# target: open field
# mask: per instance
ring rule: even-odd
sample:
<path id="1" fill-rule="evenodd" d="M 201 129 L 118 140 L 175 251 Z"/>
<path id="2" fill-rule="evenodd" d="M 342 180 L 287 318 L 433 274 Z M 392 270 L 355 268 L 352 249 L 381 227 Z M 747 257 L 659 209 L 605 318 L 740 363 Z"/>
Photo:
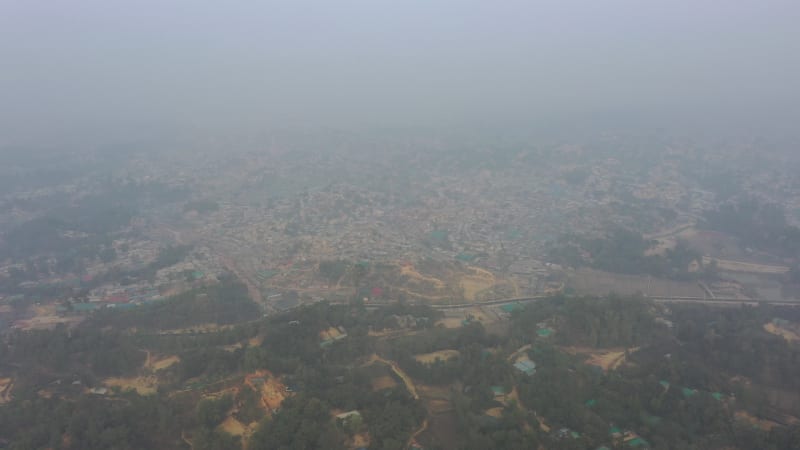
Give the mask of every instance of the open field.
<path id="1" fill-rule="evenodd" d="M 496 407 L 488 409 L 484 412 L 485 415 L 496 418 L 501 418 L 503 414 L 503 412 L 505 408 L 501 407 Z"/>
<path id="2" fill-rule="evenodd" d="M 280 408 L 283 401 L 291 395 L 286 389 L 286 386 L 277 378 L 272 375 L 269 371 L 264 370 L 260 370 L 254 373 L 248 374 L 245 378 L 245 383 L 261 395 L 261 403 L 269 412 L 273 412 Z"/>
<path id="3" fill-rule="evenodd" d="M 414 356 L 415 360 L 421 363 L 426 364 L 431 364 L 435 363 L 437 359 L 443 361 L 460 356 L 460 352 L 456 350 L 442 350 L 438 351 L 429 353 L 416 355 Z"/>
<path id="4" fill-rule="evenodd" d="M 155 394 L 158 386 L 158 382 L 155 376 L 142 376 L 138 377 L 121 378 L 117 377 L 108 378 L 103 381 L 103 384 L 110 388 L 118 387 L 123 391 L 133 390 L 142 396 Z"/>
<path id="5" fill-rule="evenodd" d="M 450 398 L 450 386 L 437 386 L 417 384 L 417 390 L 430 413 L 435 415 L 448 413 L 453 411 L 453 407 Z"/>
<path id="6" fill-rule="evenodd" d="M 605 371 L 614 370 L 621 366 L 625 360 L 626 349 L 622 348 L 604 349 L 596 349 L 580 347 L 564 347 L 563 350 L 574 355 L 583 355 L 589 357 L 584 363 L 600 367 Z M 639 347 L 628 349 L 629 354 L 635 352 Z"/>
<path id="7" fill-rule="evenodd" d="M 703 265 L 711 264 L 712 260 L 716 262 L 717 266 L 720 270 L 735 272 L 741 272 L 761 274 L 784 274 L 789 272 L 790 268 L 785 266 L 760 264 L 715 258 L 703 257 Z"/>
<path id="8" fill-rule="evenodd" d="M 241 436 L 245 435 L 249 431 L 248 427 L 232 416 L 228 416 L 220 425 L 220 429 L 234 436 Z"/>
<path id="9" fill-rule="evenodd" d="M 632 295 L 640 293 L 650 296 L 703 297 L 704 293 L 703 289 L 695 283 L 674 281 L 654 278 L 642 275 L 633 275 L 617 274 L 584 268 L 573 271 L 569 271 L 567 285 L 571 287 L 580 295 L 604 295 L 612 292 L 622 295 Z"/>
<path id="10" fill-rule="evenodd" d="M 463 290 L 465 299 L 469 301 L 476 301 L 479 293 L 493 287 L 497 282 L 496 277 L 490 272 L 480 268 L 474 267 L 469 267 L 470 274 L 460 277 L 459 285 Z"/>
<path id="11" fill-rule="evenodd" d="M 153 371 L 157 371 L 165 369 L 171 366 L 180 362 L 180 358 L 175 355 L 165 355 L 153 356 L 148 351 L 148 357 L 145 363 L 145 368 Z"/>
<path id="12" fill-rule="evenodd" d="M 782 327 L 776 325 L 770 322 L 764 325 L 764 329 L 769 333 L 783 337 L 786 341 L 791 342 L 796 342 L 800 341 L 800 334 L 792 330 Z"/>
<path id="13" fill-rule="evenodd" d="M 388 375 L 375 378 L 371 380 L 372 387 L 375 391 L 384 389 L 393 388 L 397 386 L 398 384 L 395 379 Z"/>
<path id="14" fill-rule="evenodd" d="M 437 327 L 440 325 L 446 328 L 458 328 L 462 326 L 463 319 L 456 317 L 446 317 L 436 322 Z"/>
<path id="15" fill-rule="evenodd" d="M 435 289 L 442 289 L 446 287 L 446 283 L 441 280 L 437 278 L 426 276 L 420 273 L 411 265 L 402 265 L 401 268 L 401 275 L 407 276 L 415 281 L 431 283 Z"/>
<path id="16" fill-rule="evenodd" d="M 374 353 L 373 353 L 367 361 L 361 367 L 365 367 L 378 362 L 385 364 L 402 380 L 407 390 L 415 400 L 420 398 L 417 392 L 415 384 L 409 375 L 399 367 L 395 361 L 387 360 Z"/>

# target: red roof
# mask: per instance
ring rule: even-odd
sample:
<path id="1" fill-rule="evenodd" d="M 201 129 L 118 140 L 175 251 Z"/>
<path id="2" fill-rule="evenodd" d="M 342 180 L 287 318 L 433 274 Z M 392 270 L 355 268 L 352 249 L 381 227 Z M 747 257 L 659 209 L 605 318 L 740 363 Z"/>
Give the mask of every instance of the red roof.
<path id="1" fill-rule="evenodd" d="M 109 303 L 128 303 L 130 300 L 128 296 L 126 295 L 115 295 L 117 296 L 112 296 L 106 299 L 105 301 Z"/>

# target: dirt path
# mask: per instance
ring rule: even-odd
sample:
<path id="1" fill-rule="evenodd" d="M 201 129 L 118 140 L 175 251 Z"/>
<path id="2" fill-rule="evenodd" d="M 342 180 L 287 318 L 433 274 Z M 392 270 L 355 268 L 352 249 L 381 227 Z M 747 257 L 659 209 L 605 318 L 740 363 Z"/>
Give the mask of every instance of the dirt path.
<path id="1" fill-rule="evenodd" d="M 396 375 L 401 378 L 406 388 L 415 400 L 419 400 L 419 396 L 415 385 L 412 379 L 398 366 L 396 362 L 385 359 L 374 353 L 364 365 L 365 366 L 375 362 L 380 362 L 389 366 Z"/>
<path id="2" fill-rule="evenodd" d="M 409 439 L 406 445 L 406 448 L 409 449 L 415 441 L 418 436 L 422 433 L 427 430 L 429 423 L 428 419 L 426 418 L 419 429 L 415 431 Z"/>
<path id="3" fill-rule="evenodd" d="M 532 346 L 531 344 L 527 344 L 514 352 L 509 356 L 507 360 L 512 363 L 520 353 L 523 353 L 528 351 Z"/>

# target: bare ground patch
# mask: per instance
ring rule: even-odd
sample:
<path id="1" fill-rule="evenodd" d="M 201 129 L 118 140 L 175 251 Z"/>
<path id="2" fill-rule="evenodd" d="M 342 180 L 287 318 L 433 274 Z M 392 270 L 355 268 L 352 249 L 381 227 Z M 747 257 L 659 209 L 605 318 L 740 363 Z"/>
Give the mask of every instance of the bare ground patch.
<path id="1" fill-rule="evenodd" d="M 614 370 L 621 366 L 625 362 L 626 352 L 631 353 L 637 351 L 638 347 L 627 349 L 623 348 L 601 349 L 595 349 L 580 347 L 566 347 L 562 349 L 571 354 L 575 355 L 579 354 L 587 357 L 586 364 L 592 365 L 600 367 L 605 371 Z"/>
<path id="2" fill-rule="evenodd" d="M 782 337 L 789 342 L 795 342 L 800 341 L 800 335 L 796 332 L 792 330 L 776 325 L 771 322 L 764 325 L 764 329 L 768 332 L 772 334 L 777 335 Z"/>
<path id="3" fill-rule="evenodd" d="M 377 391 L 378 390 L 386 389 L 396 387 L 398 384 L 395 379 L 388 375 L 377 377 L 378 378 L 373 378 L 371 382 L 373 390 Z"/>
<path id="4" fill-rule="evenodd" d="M 133 390 L 142 396 L 155 394 L 158 387 L 158 381 L 156 377 L 151 375 L 146 376 L 132 377 L 123 378 L 121 377 L 114 377 L 108 378 L 103 381 L 103 384 L 110 388 L 118 387 L 123 391 Z"/>
<path id="5" fill-rule="evenodd" d="M 260 370 L 245 377 L 245 383 L 261 395 L 261 402 L 268 412 L 272 413 L 279 409 L 283 401 L 291 395 L 286 389 L 286 386 L 279 379 L 275 377 L 268 371 L 264 370 Z"/>
<path id="6" fill-rule="evenodd" d="M 415 360 L 421 363 L 426 364 L 432 364 L 436 362 L 436 360 L 446 361 L 452 358 L 460 357 L 460 352 L 457 350 L 442 350 L 438 351 L 429 353 L 416 355 L 414 356 Z"/>
<path id="7" fill-rule="evenodd" d="M 160 355 L 158 356 L 150 356 L 146 362 L 145 367 L 154 371 L 159 371 L 171 367 L 171 366 L 180 362 L 180 358 L 175 355 Z"/>
<path id="8" fill-rule="evenodd" d="M 228 416 L 220 425 L 220 428 L 224 431 L 234 436 L 241 436 L 245 435 L 248 431 L 248 427 L 232 416 Z"/>

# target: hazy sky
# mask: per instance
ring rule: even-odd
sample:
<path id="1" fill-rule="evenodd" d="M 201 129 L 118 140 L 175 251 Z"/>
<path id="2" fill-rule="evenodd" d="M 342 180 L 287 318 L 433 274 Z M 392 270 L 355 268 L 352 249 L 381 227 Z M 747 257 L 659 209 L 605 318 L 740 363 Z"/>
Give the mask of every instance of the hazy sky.
<path id="1" fill-rule="evenodd" d="M 800 5 L 797 0 L 626 0 L 480 1 L 458 0 L 337 1 L 99 0 L 1 0 L 0 5 L 0 144 L 48 145 L 59 140 L 135 139 L 137 135 L 169 130 L 247 130 L 284 125 L 321 126 L 410 125 L 598 114 L 608 111 L 671 111 L 736 112 L 752 118 L 795 114 L 800 95 Z"/>

